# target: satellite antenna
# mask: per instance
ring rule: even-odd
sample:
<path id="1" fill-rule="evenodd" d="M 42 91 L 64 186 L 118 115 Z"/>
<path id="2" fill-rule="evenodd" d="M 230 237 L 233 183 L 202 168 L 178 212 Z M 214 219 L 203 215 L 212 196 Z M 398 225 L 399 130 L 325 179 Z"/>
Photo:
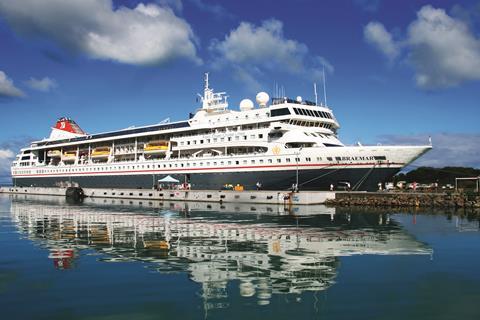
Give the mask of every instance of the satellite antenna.
<path id="1" fill-rule="evenodd" d="M 314 83 L 314 88 L 315 102 L 316 107 L 318 104 L 318 97 L 316 83 Z"/>

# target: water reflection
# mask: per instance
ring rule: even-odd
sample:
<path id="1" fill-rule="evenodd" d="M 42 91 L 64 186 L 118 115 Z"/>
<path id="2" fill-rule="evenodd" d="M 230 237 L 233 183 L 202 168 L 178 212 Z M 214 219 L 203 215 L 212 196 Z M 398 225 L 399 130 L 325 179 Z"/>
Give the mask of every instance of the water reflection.
<path id="1" fill-rule="evenodd" d="M 54 267 L 60 269 L 75 268 L 78 257 L 83 254 L 90 254 L 93 248 L 102 262 L 145 261 L 148 268 L 163 273 L 187 273 L 190 279 L 200 284 L 205 310 L 228 306 L 227 285 L 238 285 L 238 291 L 242 297 L 255 297 L 258 304 L 269 304 L 273 295 L 325 290 L 335 283 L 340 263 L 340 257 L 352 255 L 369 254 L 374 255 L 431 254 L 431 250 L 408 234 L 392 219 L 385 213 L 335 213 L 335 209 L 318 206 L 287 208 L 281 206 L 261 205 L 221 204 L 142 201 L 100 200 L 86 199 L 82 205 L 68 205 L 61 197 L 23 196 L 12 196 L 11 207 L 12 218 L 21 233 L 49 250 Z"/>

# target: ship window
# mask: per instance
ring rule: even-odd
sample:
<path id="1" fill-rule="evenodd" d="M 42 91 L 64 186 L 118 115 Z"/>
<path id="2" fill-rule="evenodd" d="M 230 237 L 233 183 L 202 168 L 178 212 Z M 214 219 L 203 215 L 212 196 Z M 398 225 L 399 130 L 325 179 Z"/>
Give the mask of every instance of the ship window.
<path id="1" fill-rule="evenodd" d="M 169 164 L 170 169 L 172 166 L 172 164 Z"/>
<path id="2" fill-rule="evenodd" d="M 247 135 L 243 136 L 244 140 L 247 140 L 247 136 L 245 136 Z"/>
<path id="3" fill-rule="evenodd" d="M 251 160 L 251 163 L 254 164 L 255 164 L 255 160 Z"/>
<path id="4" fill-rule="evenodd" d="M 272 159 L 268 159 L 268 163 L 272 163 L 273 162 Z"/>
<path id="5" fill-rule="evenodd" d="M 259 164 L 263 164 L 264 162 L 264 160 L 262 159 L 258 161 L 261 163 Z"/>
<path id="6" fill-rule="evenodd" d="M 386 156 L 374 156 L 374 159 L 377 160 L 386 160 Z"/>
<path id="7" fill-rule="evenodd" d="M 233 163 L 230 161 L 228 161 L 228 165 L 231 165 Z"/>
<path id="8" fill-rule="evenodd" d="M 216 166 L 217 164 L 217 162 L 213 162 L 213 165 Z"/>
<path id="9" fill-rule="evenodd" d="M 291 162 L 291 159 L 290 158 L 286 158 L 286 162 Z"/>
<path id="10" fill-rule="evenodd" d="M 255 139 L 255 135 L 250 135 L 250 139 Z"/>
<path id="11" fill-rule="evenodd" d="M 247 164 L 247 160 L 243 160 L 243 164 Z"/>
<path id="12" fill-rule="evenodd" d="M 317 157 L 317 161 L 321 161 L 323 159 L 321 157 Z"/>
<path id="13" fill-rule="evenodd" d="M 277 163 L 281 163 L 281 159 L 279 159 L 281 158 L 277 159 Z"/>
<path id="14" fill-rule="evenodd" d="M 239 161 L 235 161 L 236 165 L 239 165 Z"/>
<path id="15" fill-rule="evenodd" d="M 290 114 L 290 112 L 288 108 L 280 108 L 282 109 L 277 109 L 271 110 L 271 117 L 286 115 Z"/>
<path id="16" fill-rule="evenodd" d="M 328 162 L 329 161 L 332 161 L 333 160 L 332 157 L 327 157 Z"/>
<path id="17" fill-rule="evenodd" d="M 295 158 L 296 163 L 297 162 L 300 162 L 300 158 Z"/>

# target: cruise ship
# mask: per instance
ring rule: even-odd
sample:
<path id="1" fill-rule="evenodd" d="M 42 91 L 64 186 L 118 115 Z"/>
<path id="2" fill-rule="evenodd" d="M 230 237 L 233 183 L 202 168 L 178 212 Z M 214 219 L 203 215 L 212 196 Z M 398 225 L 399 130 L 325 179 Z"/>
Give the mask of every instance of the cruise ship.
<path id="1" fill-rule="evenodd" d="M 240 186 L 246 189 L 262 188 L 266 190 L 327 190 L 332 187 L 349 186 L 351 190 L 376 190 L 379 183 L 386 181 L 404 167 L 432 148 L 431 145 L 413 146 L 364 146 L 360 145 L 346 146 L 338 138 L 339 124 L 329 106 L 297 98 L 278 97 L 270 98 L 266 92 L 256 94 L 256 104 L 247 98 L 240 102 L 238 111 L 229 109 L 226 92 L 216 92 L 210 87 L 208 74 L 205 74 L 204 94 L 200 96 L 201 105 L 187 120 L 175 122 L 166 121 L 153 125 L 95 134 L 87 134 L 71 119 L 65 117 L 58 120 L 52 129 L 49 138 L 33 142 L 19 153 L 12 163 L 11 172 L 14 186 L 50 187 L 72 185 L 84 188 L 139 188 L 150 189 L 158 187 L 161 180 L 167 178 L 193 189 L 208 189 L 217 190 L 227 186 Z"/>

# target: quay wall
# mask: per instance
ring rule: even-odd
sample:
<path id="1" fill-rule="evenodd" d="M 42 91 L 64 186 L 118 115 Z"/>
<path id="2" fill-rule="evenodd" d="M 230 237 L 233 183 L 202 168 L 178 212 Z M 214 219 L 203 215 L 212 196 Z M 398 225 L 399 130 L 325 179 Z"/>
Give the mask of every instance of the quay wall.
<path id="1" fill-rule="evenodd" d="M 144 200 L 157 200 L 207 202 L 234 203 L 280 204 L 287 205 L 304 205 L 323 204 L 326 200 L 335 198 L 335 192 L 315 191 L 302 191 L 294 193 L 286 191 L 249 190 L 245 191 L 215 190 L 173 190 L 123 189 L 88 188 L 82 188 L 86 197 L 97 198 L 139 199 Z M 43 195 L 65 196 L 66 188 L 50 187 L 0 187 L 0 193 L 22 194 Z"/>
<path id="2" fill-rule="evenodd" d="M 326 205 L 342 207 L 355 206 L 382 207 L 408 207 L 457 208 L 467 208 L 480 209 L 480 193 L 432 193 L 398 192 L 337 192 L 334 199 L 327 199 L 325 203 Z"/>

